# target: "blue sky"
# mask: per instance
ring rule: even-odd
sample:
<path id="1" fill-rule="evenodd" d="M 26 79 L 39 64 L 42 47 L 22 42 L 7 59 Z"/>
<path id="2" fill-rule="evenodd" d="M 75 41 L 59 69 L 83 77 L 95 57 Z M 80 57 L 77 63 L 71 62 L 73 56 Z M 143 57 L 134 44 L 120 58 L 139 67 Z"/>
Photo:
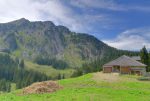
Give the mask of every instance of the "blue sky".
<path id="1" fill-rule="evenodd" d="M 109 45 L 120 49 L 131 50 L 137 50 L 141 49 L 144 45 L 148 48 L 150 49 L 150 0 L 0 0 L 0 22 L 2 23 L 7 22 L 21 18 L 25 18 L 30 20 L 33 21 L 41 20 L 43 21 L 48 20 L 52 21 L 57 25 L 62 25 L 66 26 L 72 30 L 72 31 L 86 33 L 93 35 L 99 39 L 103 41 Z"/>

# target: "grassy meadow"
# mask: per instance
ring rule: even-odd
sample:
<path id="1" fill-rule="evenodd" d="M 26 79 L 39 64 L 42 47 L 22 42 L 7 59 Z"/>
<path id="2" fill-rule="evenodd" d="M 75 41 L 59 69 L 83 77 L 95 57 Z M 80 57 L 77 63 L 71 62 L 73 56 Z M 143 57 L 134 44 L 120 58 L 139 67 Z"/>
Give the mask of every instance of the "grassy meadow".
<path id="1" fill-rule="evenodd" d="M 135 76 L 121 76 L 109 74 L 96 73 L 92 74 L 88 74 L 80 77 L 61 80 L 58 81 L 58 83 L 64 87 L 63 89 L 53 93 L 49 94 L 38 94 L 24 95 L 20 95 L 22 90 L 12 91 L 14 92 L 8 93 L 4 93 L 0 95 L 0 101 L 150 101 L 150 82 L 146 81 L 138 81 L 137 78 L 139 77 Z"/>
<path id="2" fill-rule="evenodd" d="M 54 78 L 57 76 L 59 75 L 57 74 L 62 74 L 60 75 L 64 74 L 65 78 L 68 78 L 73 74 L 74 70 L 74 69 L 69 68 L 71 69 L 59 70 L 61 69 L 58 70 L 53 68 L 52 66 L 40 65 L 27 61 L 25 61 L 25 68 L 28 70 L 32 70 L 46 74 L 46 75 L 51 77 Z"/>

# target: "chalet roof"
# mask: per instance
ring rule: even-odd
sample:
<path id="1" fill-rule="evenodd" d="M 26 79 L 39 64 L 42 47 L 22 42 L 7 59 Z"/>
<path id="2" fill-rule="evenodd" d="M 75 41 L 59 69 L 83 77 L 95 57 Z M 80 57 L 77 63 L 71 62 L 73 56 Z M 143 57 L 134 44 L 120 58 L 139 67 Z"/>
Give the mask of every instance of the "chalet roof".
<path id="1" fill-rule="evenodd" d="M 141 57 L 139 56 L 132 56 L 131 58 L 135 60 L 140 61 L 141 59 Z"/>
<path id="2" fill-rule="evenodd" d="M 146 65 L 139 62 L 125 55 L 122 56 L 108 63 L 104 64 L 104 66 L 112 66 L 116 65 L 121 66 L 134 66 L 132 67 L 136 66 L 141 67 L 145 67 Z"/>

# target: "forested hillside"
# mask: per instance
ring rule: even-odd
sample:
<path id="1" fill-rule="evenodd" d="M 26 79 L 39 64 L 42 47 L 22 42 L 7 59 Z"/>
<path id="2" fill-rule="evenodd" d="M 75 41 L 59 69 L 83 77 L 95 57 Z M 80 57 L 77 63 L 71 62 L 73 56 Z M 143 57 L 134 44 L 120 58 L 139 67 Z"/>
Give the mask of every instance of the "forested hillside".
<path id="1" fill-rule="evenodd" d="M 29 85 L 34 82 L 41 81 L 43 81 L 51 79 L 51 78 L 47 76 L 44 74 L 38 72 L 32 71 L 28 71 L 24 69 L 24 65 L 23 60 L 17 59 L 19 58 L 12 57 L 8 54 L 4 53 L 0 53 L 0 91 L 7 91 L 9 92 L 11 88 L 11 84 L 14 83 L 16 84 L 16 88 L 21 88 Z"/>

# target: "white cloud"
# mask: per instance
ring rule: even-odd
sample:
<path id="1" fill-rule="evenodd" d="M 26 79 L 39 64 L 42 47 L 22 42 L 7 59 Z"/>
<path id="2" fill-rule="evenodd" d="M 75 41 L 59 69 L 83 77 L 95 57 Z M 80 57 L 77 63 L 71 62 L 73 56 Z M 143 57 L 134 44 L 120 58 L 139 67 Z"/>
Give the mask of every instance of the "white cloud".
<path id="1" fill-rule="evenodd" d="M 118 4 L 116 0 L 71 0 L 71 4 L 74 6 L 81 8 L 87 8 L 85 9 L 89 8 L 92 9 L 90 8 L 105 9 L 115 11 L 129 11 L 131 10 L 136 11 L 134 10 L 139 11 L 150 12 L 150 8 L 149 6 L 139 5 L 135 5 L 131 4 L 133 5 L 127 4 L 119 3 Z"/>
<path id="2" fill-rule="evenodd" d="M 63 6 L 59 0 L 45 0 L 45 2 L 44 2 L 41 0 L 0 0 L 0 22 L 6 22 L 18 19 L 23 17 L 28 19 L 31 20 L 49 20 L 53 21 L 57 24 L 63 24 L 72 28 L 73 28 L 72 23 L 76 26 L 77 22 L 71 17 L 72 15 L 72 11 L 67 7 Z"/>
<path id="3" fill-rule="evenodd" d="M 118 35 L 115 39 L 111 40 L 103 40 L 103 42 L 107 43 L 109 45 L 119 49 L 132 50 L 139 50 L 145 45 L 149 50 L 150 48 L 150 28 L 148 27 L 146 28 L 133 29 L 125 31 Z"/>
<path id="4" fill-rule="evenodd" d="M 25 1 L 21 0 L 1 0 L 0 3 L 0 22 L 6 22 L 17 19 L 23 17 L 25 17 L 32 20 L 35 19 L 37 19 L 38 13 L 33 7 L 34 6 L 33 3 L 28 0 L 23 0 Z"/>
<path id="5" fill-rule="evenodd" d="M 83 8 L 100 8 L 112 10 L 118 10 L 116 11 L 123 10 L 125 9 L 120 5 L 119 5 L 112 0 L 72 0 L 71 3 L 72 5 Z"/>
<path id="6" fill-rule="evenodd" d="M 41 20 L 43 21 L 47 20 L 52 21 L 57 25 L 63 25 L 69 27 L 72 31 L 81 32 L 88 32 L 92 30 L 93 30 L 92 25 L 94 23 L 98 21 L 104 23 L 104 22 L 106 18 L 99 14 L 97 15 L 81 14 L 81 15 L 73 11 L 75 10 L 64 4 L 65 3 L 61 0 L 0 0 L 0 22 L 2 23 L 12 21 L 21 18 L 25 18 L 30 20 L 31 21 Z"/>
<path id="7" fill-rule="evenodd" d="M 107 0 L 109 1 L 103 0 L 73 0 L 67 1 L 67 5 L 66 4 L 65 0 L 0 0 L 0 22 L 2 23 L 7 22 L 18 19 L 23 17 L 32 21 L 39 20 L 48 20 L 53 21 L 57 26 L 58 24 L 63 25 L 69 27 L 72 31 L 81 32 L 85 32 L 87 33 L 92 32 L 96 30 L 94 25 L 98 24 L 99 28 L 99 31 L 101 31 L 101 29 L 107 29 L 112 27 L 112 25 L 115 26 L 111 23 L 117 22 L 118 20 L 117 21 L 113 19 L 108 15 L 100 13 L 98 14 L 88 14 L 88 12 L 81 14 L 75 11 L 74 10 L 74 9 L 69 6 L 68 5 L 74 5 L 76 7 L 85 7 L 79 9 L 82 10 L 86 8 L 101 8 L 113 10 L 122 10 L 127 9 L 122 6 L 118 4 L 112 0 Z"/>

